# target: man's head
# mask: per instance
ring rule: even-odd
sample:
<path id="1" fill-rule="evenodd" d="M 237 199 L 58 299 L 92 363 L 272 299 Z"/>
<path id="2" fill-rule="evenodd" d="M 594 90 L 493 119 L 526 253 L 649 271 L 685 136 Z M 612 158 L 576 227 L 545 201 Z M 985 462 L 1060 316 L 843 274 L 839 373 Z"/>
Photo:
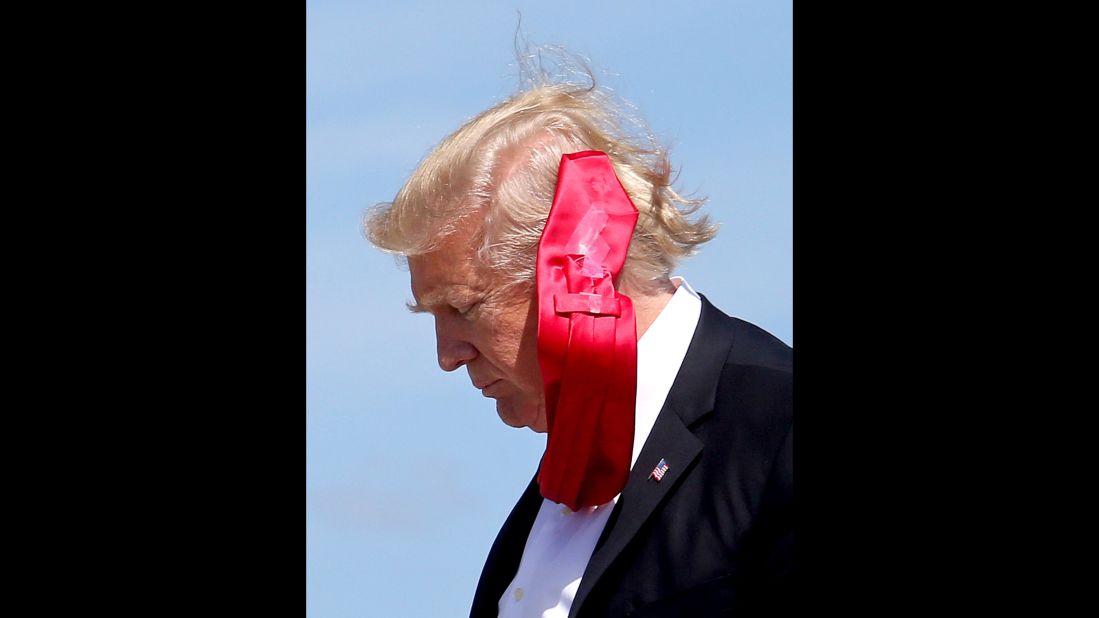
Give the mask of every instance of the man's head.
<path id="1" fill-rule="evenodd" d="M 612 159 L 616 174 L 640 213 L 617 288 L 633 297 L 643 297 L 667 290 L 671 268 L 716 233 L 705 215 L 694 222 L 689 217 L 703 202 L 683 198 L 671 188 L 671 168 L 665 151 L 603 92 L 591 85 L 540 83 L 479 114 L 441 142 L 419 165 L 391 203 L 378 204 L 366 217 L 366 237 L 380 249 L 407 257 L 416 309 L 434 314 L 440 366 L 447 372 L 465 365 L 475 386 L 497 401 L 497 411 L 508 425 L 546 431 L 536 347 L 537 313 L 534 296 L 537 247 L 553 199 L 561 155 L 582 150 L 602 150 Z"/>
<path id="2" fill-rule="evenodd" d="M 430 312 L 435 318 L 438 363 L 445 372 L 465 366 L 472 382 L 484 395 L 496 399 L 499 417 L 511 427 L 529 427 L 538 433 L 547 431 L 541 379 L 537 358 L 537 309 L 532 293 L 524 293 L 506 285 L 506 277 L 478 262 L 468 240 L 477 223 L 467 220 L 432 251 L 408 257 L 413 295 L 416 301 L 410 308 L 415 312 Z"/>

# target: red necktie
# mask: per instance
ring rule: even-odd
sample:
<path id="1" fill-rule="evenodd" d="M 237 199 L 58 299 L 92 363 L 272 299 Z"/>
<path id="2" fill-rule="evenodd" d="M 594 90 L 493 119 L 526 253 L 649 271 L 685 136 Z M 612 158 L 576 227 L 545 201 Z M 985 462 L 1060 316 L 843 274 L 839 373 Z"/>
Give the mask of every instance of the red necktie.
<path id="1" fill-rule="evenodd" d="M 541 496 L 576 510 L 606 503 L 620 493 L 628 478 L 633 442 L 636 389 L 636 322 L 630 298 L 616 291 L 613 285 L 622 268 L 639 213 L 620 183 L 608 156 L 596 150 L 562 155 L 554 199 L 539 244 L 537 260 L 538 322 L 538 354 L 544 387 L 548 429 L 547 445 L 539 473 Z"/>

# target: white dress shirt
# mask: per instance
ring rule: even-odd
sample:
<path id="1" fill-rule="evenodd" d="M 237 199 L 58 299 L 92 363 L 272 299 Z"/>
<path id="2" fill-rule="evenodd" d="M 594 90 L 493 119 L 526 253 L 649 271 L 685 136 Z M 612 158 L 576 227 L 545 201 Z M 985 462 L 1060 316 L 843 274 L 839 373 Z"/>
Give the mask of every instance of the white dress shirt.
<path id="1" fill-rule="evenodd" d="M 601 506 L 583 508 L 574 514 L 567 506 L 544 499 L 528 536 L 517 573 L 499 601 L 499 618 L 567 618 L 584 571 L 618 496 Z M 663 405 L 682 363 L 701 313 L 701 299 L 683 278 L 676 277 L 677 291 L 637 343 L 637 389 L 634 436 L 631 469 L 636 461 Z"/>

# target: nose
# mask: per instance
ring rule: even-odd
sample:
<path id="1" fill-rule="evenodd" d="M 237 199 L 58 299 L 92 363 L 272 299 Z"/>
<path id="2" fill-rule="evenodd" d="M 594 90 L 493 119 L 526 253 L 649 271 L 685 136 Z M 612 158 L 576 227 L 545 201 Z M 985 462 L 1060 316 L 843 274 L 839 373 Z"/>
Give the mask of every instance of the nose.
<path id="1" fill-rule="evenodd" d="M 448 372 L 453 371 L 474 360 L 478 354 L 478 350 L 468 339 L 461 328 L 454 325 L 451 320 L 444 317 L 436 319 L 437 356 L 439 365 L 442 370 Z"/>

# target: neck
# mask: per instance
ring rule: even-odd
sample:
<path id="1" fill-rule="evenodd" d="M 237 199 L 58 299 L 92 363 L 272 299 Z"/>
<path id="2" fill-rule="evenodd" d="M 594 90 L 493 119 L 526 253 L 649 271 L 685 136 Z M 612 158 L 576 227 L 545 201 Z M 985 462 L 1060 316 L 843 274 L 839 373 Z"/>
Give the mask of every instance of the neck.
<path id="1" fill-rule="evenodd" d="M 635 313 L 638 340 L 642 337 L 674 295 L 677 288 L 674 283 L 668 281 L 666 286 L 656 293 L 647 295 L 630 295 L 632 300 Z"/>

